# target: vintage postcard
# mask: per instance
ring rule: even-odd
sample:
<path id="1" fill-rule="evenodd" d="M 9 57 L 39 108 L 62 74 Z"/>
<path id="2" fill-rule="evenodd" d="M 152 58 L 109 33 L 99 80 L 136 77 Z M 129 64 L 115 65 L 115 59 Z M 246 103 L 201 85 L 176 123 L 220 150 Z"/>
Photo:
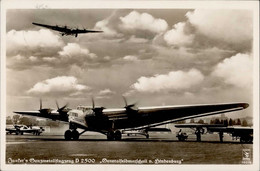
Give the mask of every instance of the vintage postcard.
<path id="1" fill-rule="evenodd" d="M 1 170 L 70 170 L 75 169 L 89 170 L 138 170 L 144 169 L 185 170 L 189 169 L 200 170 L 259 170 L 259 12 L 259 1 L 253 1 L 191 1 L 68 1 L 64 0 L 50 1 L 6 1 L 1 1 Z"/>

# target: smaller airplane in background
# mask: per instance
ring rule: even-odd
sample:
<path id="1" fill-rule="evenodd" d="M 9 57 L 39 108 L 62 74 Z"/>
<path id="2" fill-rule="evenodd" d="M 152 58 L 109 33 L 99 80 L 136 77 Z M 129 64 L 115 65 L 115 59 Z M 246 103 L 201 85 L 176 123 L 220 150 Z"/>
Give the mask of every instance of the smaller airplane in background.
<path id="1" fill-rule="evenodd" d="M 10 125 L 12 126 L 7 126 L 6 129 L 6 133 L 9 134 L 15 133 L 17 135 L 21 134 L 22 136 L 25 133 L 32 133 L 34 135 L 40 135 L 44 130 L 44 128 L 36 126 L 32 126 L 20 125 Z"/>
<path id="2" fill-rule="evenodd" d="M 229 126 L 222 124 L 178 124 L 174 126 L 177 128 L 188 128 L 195 130 L 196 138 L 197 136 L 197 141 L 201 141 L 201 134 L 208 133 L 212 133 L 217 132 L 219 135 L 220 142 L 223 142 L 223 133 L 226 133 L 231 135 L 233 139 L 240 139 L 240 142 L 243 143 L 252 143 L 253 141 L 253 128 L 243 127 L 237 127 Z M 178 132 L 176 137 L 180 140 L 178 141 L 184 141 L 188 138 L 187 134 L 181 131 L 181 129 L 180 130 L 179 132 Z"/>
<path id="3" fill-rule="evenodd" d="M 68 28 L 66 25 L 62 27 L 58 26 L 59 25 L 54 26 L 42 24 L 36 23 L 33 22 L 32 24 L 43 27 L 47 28 L 52 30 L 59 31 L 62 36 L 67 35 L 75 35 L 76 38 L 79 35 L 77 34 L 92 33 L 99 33 L 104 31 L 89 30 L 85 29 L 72 28 Z"/>

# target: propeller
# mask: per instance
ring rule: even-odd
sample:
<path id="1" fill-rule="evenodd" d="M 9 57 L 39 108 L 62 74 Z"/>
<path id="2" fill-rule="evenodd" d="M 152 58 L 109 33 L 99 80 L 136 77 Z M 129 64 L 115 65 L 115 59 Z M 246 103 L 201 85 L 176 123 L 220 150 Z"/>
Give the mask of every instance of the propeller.
<path id="1" fill-rule="evenodd" d="M 48 108 L 42 108 L 42 100 L 40 97 L 40 109 L 38 110 L 40 113 L 41 114 L 49 114 L 50 113 L 52 109 Z"/>
<path id="2" fill-rule="evenodd" d="M 129 111 L 137 111 L 138 110 L 136 106 L 137 103 L 129 104 L 127 102 L 126 98 L 123 96 L 122 96 L 124 100 L 125 104 L 125 107 L 124 107 L 127 111 L 131 110 Z"/>
<path id="3" fill-rule="evenodd" d="M 60 113 L 65 111 L 64 110 L 66 107 L 67 109 L 68 103 L 64 105 L 64 106 L 60 108 L 58 103 L 56 99 L 55 103 L 56 101 L 56 105 L 58 109 L 56 110 Z"/>
<path id="4" fill-rule="evenodd" d="M 92 108 L 95 109 L 95 104 L 93 96 L 91 97 L 92 103 Z"/>
<path id="5" fill-rule="evenodd" d="M 58 109 L 57 110 L 58 114 L 59 112 L 60 118 L 61 120 L 66 121 L 68 120 L 68 114 L 69 110 L 72 110 L 68 108 L 67 109 L 68 103 L 67 103 L 62 107 L 60 108 L 58 103 L 56 99 L 55 103 L 56 101 L 56 105 Z"/>
<path id="6" fill-rule="evenodd" d="M 40 110 L 42 110 L 42 99 L 40 97 Z"/>
<path id="7" fill-rule="evenodd" d="M 99 116 L 102 115 L 103 108 L 104 109 L 106 108 L 102 107 L 95 107 L 95 102 L 93 97 L 91 97 L 92 103 L 92 109 L 97 117 L 98 114 Z"/>

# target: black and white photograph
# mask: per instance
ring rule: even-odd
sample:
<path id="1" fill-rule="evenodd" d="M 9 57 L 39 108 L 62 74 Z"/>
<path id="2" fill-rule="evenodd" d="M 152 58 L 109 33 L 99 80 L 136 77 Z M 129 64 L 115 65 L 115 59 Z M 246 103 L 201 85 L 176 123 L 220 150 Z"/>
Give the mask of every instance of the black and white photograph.
<path id="1" fill-rule="evenodd" d="M 45 170 L 52 168 L 59 170 L 83 169 L 112 170 L 154 169 L 183 170 L 191 169 L 210 170 L 259 170 L 259 15 L 259 1 L 218 1 L 204 2 L 154 1 L 60 1 L 20 1 L 16 3 L 5 1 L 1 4 L 1 170 Z"/>

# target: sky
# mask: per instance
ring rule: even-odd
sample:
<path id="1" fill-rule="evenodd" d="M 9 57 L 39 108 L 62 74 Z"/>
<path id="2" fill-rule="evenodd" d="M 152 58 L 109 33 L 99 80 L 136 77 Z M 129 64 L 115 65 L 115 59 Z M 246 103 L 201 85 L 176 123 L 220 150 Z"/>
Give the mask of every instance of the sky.
<path id="1" fill-rule="evenodd" d="M 246 102 L 250 104 L 249 108 L 243 111 L 233 113 L 229 116 L 239 117 L 252 116 L 253 90 L 253 53 L 252 49 L 253 33 L 253 12 L 247 10 L 211 9 L 96 9 L 8 9 L 6 17 L 6 32 L 7 116 L 12 115 L 12 111 L 27 110 L 38 110 L 41 97 L 44 107 L 56 108 L 55 100 L 58 100 L 60 106 L 69 103 L 69 108 L 74 108 L 78 105 L 91 105 L 91 97 L 94 97 L 96 105 L 108 108 L 121 107 L 125 105 L 122 96 L 126 97 L 128 103 L 137 103 L 137 106 L 148 106 L 200 104 L 239 102 Z M 61 36 L 58 32 L 31 24 L 33 22 L 52 25 L 66 26 L 72 28 L 102 30 L 104 33 L 82 34 L 76 38 L 72 36 Z"/>

